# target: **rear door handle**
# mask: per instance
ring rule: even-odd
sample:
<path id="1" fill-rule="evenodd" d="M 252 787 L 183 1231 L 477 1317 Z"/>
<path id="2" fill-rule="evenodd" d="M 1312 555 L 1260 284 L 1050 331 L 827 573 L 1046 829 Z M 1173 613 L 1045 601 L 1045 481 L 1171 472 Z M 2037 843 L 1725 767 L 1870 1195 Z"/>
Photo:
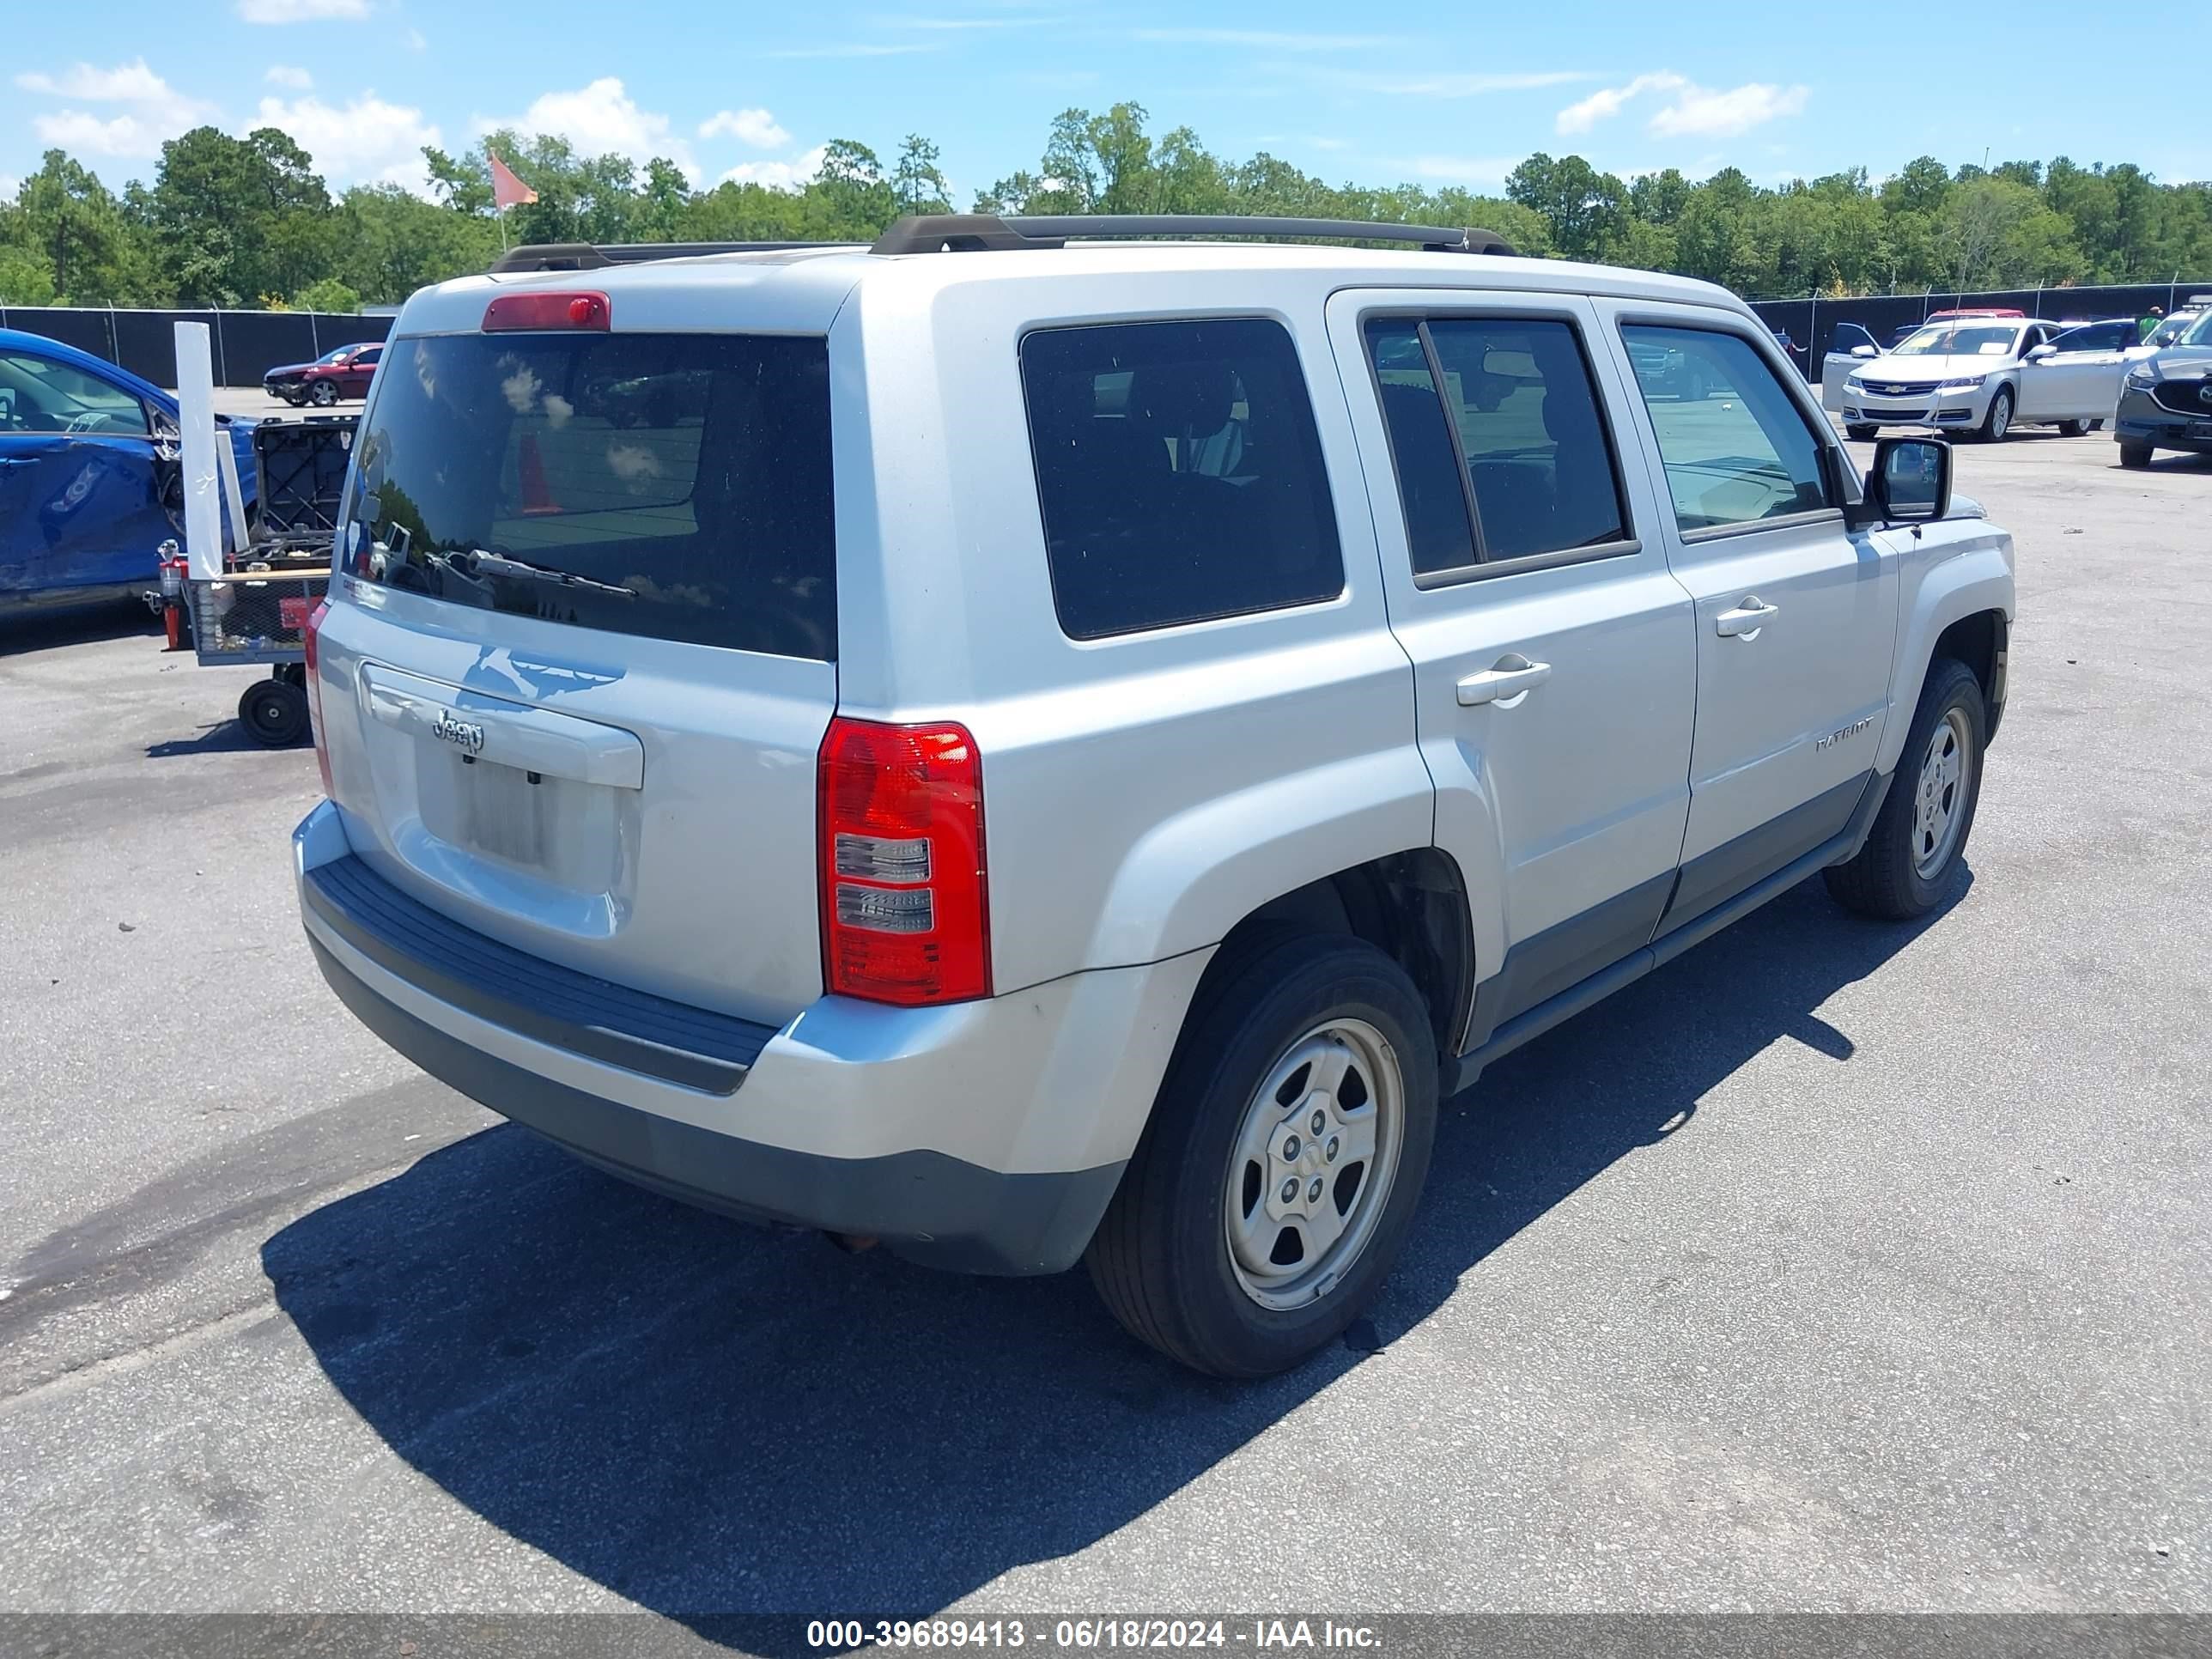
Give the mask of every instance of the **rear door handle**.
<path id="1" fill-rule="evenodd" d="M 1716 620 L 1717 633 L 1723 637 L 1741 637 L 1747 640 L 1755 639 L 1765 624 L 1778 614 L 1778 605 L 1763 604 L 1756 596 L 1748 596 L 1736 607 L 1719 613 Z"/>
<path id="2" fill-rule="evenodd" d="M 1506 708 L 1516 707 L 1528 691 L 1547 681 L 1553 671 L 1548 664 L 1528 662 L 1524 658 L 1509 657 L 1494 668 L 1463 678 L 1457 682 L 1457 702 L 1462 708 L 1493 703 Z"/>

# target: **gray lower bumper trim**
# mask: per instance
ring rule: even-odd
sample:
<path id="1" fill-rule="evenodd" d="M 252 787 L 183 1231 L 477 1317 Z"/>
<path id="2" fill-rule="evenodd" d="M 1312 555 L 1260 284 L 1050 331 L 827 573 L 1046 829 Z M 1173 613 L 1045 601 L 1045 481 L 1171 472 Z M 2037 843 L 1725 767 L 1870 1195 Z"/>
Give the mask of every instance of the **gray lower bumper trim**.
<path id="1" fill-rule="evenodd" d="M 975 1273 L 1028 1274 L 1059 1272 L 1077 1261 L 1119 1182 L 1121 1164 L 1064 1173 L 1003 1175 L 935 1152 L 918 1151 L 867 1158 L 843 1159 L 750 1142 L 631 1108 L 518 1067 L 431 1026 L 368 988 L 310 935 L 308 940 L 325 977 L 355 1015 L 396 1050 L 448 1085 L 614 1174 L 690 1202 L 727 1213 L 878 1238 L 898 1254 L 935 1267 Z"/>

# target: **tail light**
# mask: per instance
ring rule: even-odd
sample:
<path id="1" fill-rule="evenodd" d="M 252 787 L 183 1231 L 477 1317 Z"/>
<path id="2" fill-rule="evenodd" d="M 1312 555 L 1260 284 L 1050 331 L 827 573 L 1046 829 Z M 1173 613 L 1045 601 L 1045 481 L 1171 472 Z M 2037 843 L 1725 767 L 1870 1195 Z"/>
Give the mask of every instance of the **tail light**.
<path id="1" fill-rule="evenodd" d="M 325 726 L 319 670 L 319 632 L 330 608 L 326 598 L 315 604 L 302 629 L 305 678 L 311 713 L 311 733 L 316 751 L 323 790 L 326 798 L 334 797 L 328 742 Z"/>
<path id="2" fill-rule="evenodd" d="M 821 910 L 825 988 L 834 994 L 906 1006 L 922 1006 L 990 995 L 988 920 L 980 759 L 971 735 L 958 725 L 893 726 L 839 718 L 832 720 L 821 746 L 818 761 Z"/>

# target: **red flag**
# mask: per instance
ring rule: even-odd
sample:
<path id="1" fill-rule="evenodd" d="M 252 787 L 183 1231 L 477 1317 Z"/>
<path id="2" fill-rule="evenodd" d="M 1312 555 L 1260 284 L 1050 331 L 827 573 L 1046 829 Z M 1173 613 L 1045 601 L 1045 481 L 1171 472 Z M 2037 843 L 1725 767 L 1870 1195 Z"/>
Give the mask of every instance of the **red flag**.
<path id="1" fill-rule="evenodd" d="M 533 204 L 538 199 L 536 192 L 524 183 L 494 152 L 486 151 L 492 175 L 495 207 L 502 210 L 514 205 Z"/>

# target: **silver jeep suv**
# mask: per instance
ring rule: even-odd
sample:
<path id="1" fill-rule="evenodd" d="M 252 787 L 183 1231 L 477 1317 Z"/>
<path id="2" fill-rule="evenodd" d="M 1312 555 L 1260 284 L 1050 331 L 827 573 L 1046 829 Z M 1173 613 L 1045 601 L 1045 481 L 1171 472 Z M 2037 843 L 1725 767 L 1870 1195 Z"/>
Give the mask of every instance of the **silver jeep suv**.
<path id="1" fill-rule="evenodd" d="M 1843 902 L 1887 918 L 1927 912 L 1952 885 L 2004 697 L 2012 543 L 1951 491 L 1938 441 L 1891 440 L 1864 482 L 1764 326 L 1720 289 L 1639 272 L 1522 258 L 1482 232 L 1290 221 L 957 218 L 905 221 L 868 249 L 528 249 L 407 303 L 364 415 L 309 671 L 326 796 L 295 837 L 302 916 L 320 968 L 356 1016 L 430 1073 L 611 1172 L 709 1206 L 800 1224 L 971 1273 L 1050 1273 L 1085 1257 L 1102 1296 L 1137 1337 L 1206 1372 L 1252 1376 L 1287 1366 L 1340 1332 L 1379 1285 L 1414 1220 L 1441 1095 L 1818 869 Z M 1691 365 L 1709 398 L 1673 398 L 1635 373 L 1655 353 Z M 1192 239 L 1252 233 L 1417 246 L 1250 246 Z"/>

